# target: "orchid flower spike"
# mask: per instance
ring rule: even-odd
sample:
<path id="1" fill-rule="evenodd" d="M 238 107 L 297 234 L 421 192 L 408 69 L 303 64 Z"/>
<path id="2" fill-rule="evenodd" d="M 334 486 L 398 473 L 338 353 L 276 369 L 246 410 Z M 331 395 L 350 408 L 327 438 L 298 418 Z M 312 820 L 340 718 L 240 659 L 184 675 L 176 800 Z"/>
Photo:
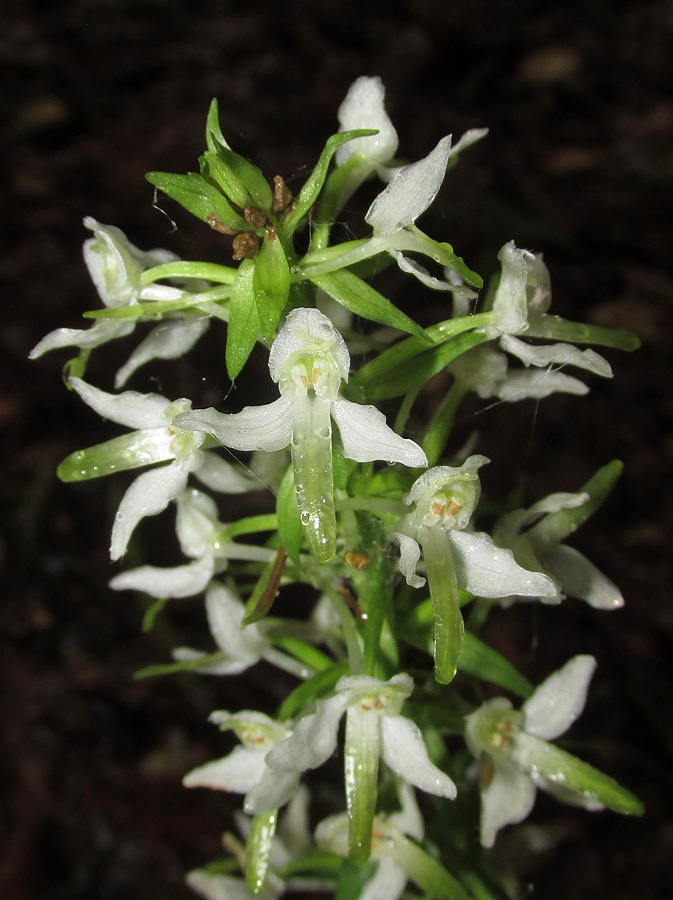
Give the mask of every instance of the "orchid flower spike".
<path id="1" fill-rule="evenodd" d="M 178 256 L 165 249 L 142 251 L 132 244 L 120 229 L 102 224 L 91 217 L 85 217 L 84 226 L 94 232 L 94 237 L 86 240 L 83 246 L 84 259 L 93 282 L 104 305 L 109 308 L 131 306 L 142 301 L 174 300 L 183 297 L 187 292 L 179 287 L 155 283 L 143 284 L 141 278 L 142 272 L 151 267 L 178 260 Z M 172 359 L 184 355 L 206 331 L 210 321 L 207 316 L 193 316 L 186 318 L 163 322 L 152 330 L 117 373 L 115 387 L 121 388 L 135 370 L 154 358 Z M 33 349 L 29 356 L 34 359 L 51 350 L 74 346 L 84 349 L 90 349 L 132 333 L 136 324 L 136 319 L 108 318 L 97 321 L 90 329 L 59 328 L 46 335 Z M 195 289 L 204 290 L 205 283 L 199 281 L 194 285 Z"/>
<path id="2" fill-rule="evenodd" d="M 600 810 L 607 807 L 624 814 L 638 815 L 643 807 L 636 798 L 607 776 L 549 742 L 564 733 L 580 715 L 585 705 L 589 684 L 596 666 L 593 656 L 580 655 L 573 658 L 538 687 L 519 711 L 513 710 L 510 701 L 503 697 L 489 700 L 467 717 L 465 737 L 469 749 L 481 762 L 482 780 L 481 844 L 486 847 L 492 847 L 498 830 L 508 824 L 521 822 L 528 816 L 534 804 L 537 787 L 563 801 L 582 806 L 590 810 Z"/>
<path id="3" fill-rule="evenodd" d="M 478 596 L 493 598 L 516 593 L 536 597 L 556 594 L 556 587 L 551 579 L 542 573 L 528 571 L 517 564 L 511 551 L 498 548 L 486 533 L 466 531 L 480 496 L 478 469 L 489 461 L 481 455 L 473 455 L 460 467 L 439 466 L 428 470 L 415 483 L 404 501 L 415 509 L 398 521 L 392 534 L 400 543 L 400 569 L 410 586 L 419 588 L 425 584 L 425 579 L 415 573 L 422 551 L 433 605 L 435 629 L 434 642 L 435 678 L 442 683 L 448 683 L 454 677 L 464 634 L 458 587 L 463 588 Z"/>
<path id="4" fill-rule="evenodd" d="M 272 749 L 266 760 L 271 771 L 280 775 L 302 772 L 322 765 L 336 749 L 339 722 L 346 713 L 346 731 L 344 753 L 346 792 L 349 822 L 349 853 L 353 862 L 360 863 L 366 861 L 371 849 L 372 825 L 376 804 L 379 757 L 403 780 L 429 793 L 453 799 L 456 795 L 456 787 L 452 780 L 431 762 L 420 730 L 411 720 L 401 715 L 402 702 L 413 692 L 413 681 L 409 675 L 402 673 L 385 682 L 371 676 L 346 676 L 337 683 L 334 697 L 316 702 L 316 711 L 300 719 L 290 736 Z"/>
<path id="5" fill-rule="evenodd" d="M 333 491 L 331 417 L 337 422 L 345 457 L 361 462 L 385 460 L 415 467 L 427 466 L 426 455 L 415 442 L 401 437 L 388 427 L 383 416 L 375 407 L 356 404 L 339 396 L 340 382 L 348 380 L 350 357 L 344 340 L 326 316 L 313 308 L 299 308 L 291 311 L 271 348 L 269 366 L 272 379 L 279 385 L 281 397 L 271 404 L 245 408 L 237 414 L 224 415 L 212 408 L 183 413 L 175 418 L 177 428 L 209 433 L 226 446 L 241 450 L 277 450 L 291 445 L 295 484 L 301 519 L 310 548 L 321 562 L 330 559 L 335 554 L 336 520 Z"/>
<path id="6" fill-rule="evenodd" d="M 140 475 L 130 486 L 123 497 L 115 518 L 110 551 L 112 560 L 118 560 L 124 553 L 133 530 L 142 518 L 163 512 L 170 502 L 184 492 L 189 474 L 193 472 L 202 483 L 214 490 L 237 493 L 264 488 L 263 484 L 243 475 L 213 452 L 200 450 L 205 436 L 174 426 L 172 421 L 176 414 L 191 407 L 191 401 L 183 398 L 173 402 L 158 394 L 143 394 L 133 391 L 112 395 L 90 385 L 79 378 L 71 377 L 70 384 L 84 402 L 105 418 L 138 430 L 103 443 L 71 454 L 59 465 L 58 474 L 62 481 L 80 481 L 150 464 L 171 461 L 168 465 Z"/>

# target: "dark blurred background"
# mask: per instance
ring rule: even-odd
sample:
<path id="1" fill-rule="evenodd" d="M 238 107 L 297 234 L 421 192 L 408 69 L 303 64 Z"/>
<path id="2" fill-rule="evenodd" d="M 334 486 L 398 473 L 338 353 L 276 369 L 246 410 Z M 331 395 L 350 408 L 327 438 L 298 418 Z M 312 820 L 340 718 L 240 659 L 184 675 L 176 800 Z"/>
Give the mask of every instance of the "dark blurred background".
<path id="1" fill-rule="evenodd" d="M 546 826 L 556 845 L 526 862 L 523 891 L 544 900 L 645 900 L 670 896 L 673 841 L 671 807 L 671 528 L 671 350 L 673 130 L 673 6 L 664 0 L 547 4 L 518 0 L 254 3 L 213 0 L 4 0 L 0 20 L 2 207 L 2 525 L 2 765 L 0 895 L 5 900 L 187 900 L 183 872 L 221 853 L 219 839 L 239 801 L 181 788 L 183 772 L 230 747 L 205 718 L 212 708 L 275 707 L 288 684 L 258 665 L 243 686 L 232 679 L 176 678 L 134 682 L 135 669 L 166 657 L 172 639 L 207 646 L 199 600 L 177 602 L 156 633 L 141 634 L 142 609 L 128 595 L 109 592 L 108 541 L 114 510 L 130 478 L 61 486 L 54 468 L 67 453 L 118 434 L 66 391 L 59 375 L 67 350 L 29 364 L 26 354 L 45 333 L 58 326 L 79 327 L 81 311 L 100 305 L 81 258 L 84 214 L 120 227 L 143 249 L 162 246 L 188 257 L 227 261 L 220 237 L 167 203 L 178 230 L 154 206 L 145 171 L 195 169 L 209 101 L 219 97 L 223 131 L 234 148 L 298 188 L 336 124 L 336 110 L 355 76 L 380 74 L 404 157 L 419 159 L 446 133 L 487 125 L 491 136 L 464 155 L 425 221 L 426 231 L 449 242 L 480 273 L 493 271 L 498 247 L 508 239 L 546 256 L 554 289 L 553 311 L 568 317 L 633 329 L 644 343 L 635 355 L 607 351 L 616 376 L 584 397 L 466 411 L 457 423 L 456 446 L 477 428 L 492 463 L 484 473 L 486 491 L 503 500 L 514 487 L 528 504 L 553 490 L 576 490 L 599 465 L 619 456 L 626 470 L 609 502 L 572 542 L 622 587 L 626 609 L 602 614 L 569 599 L 559 608 L 524 606 L 496 619 L 488 637 L 538 681 L 575 653 L 592 652 L 600 661 L 586 712 L 573 731 L 583 755 L 637 793 L 648 805 L 642 821 L 576 811 L 540 797 L 532 821 Z M 129 386 L 215 402 L 227 392 L 221 331 L 213 327 L 191 360 L 147 366 Z M 144 522 L 126 562 L 163 561 L 173 513 Z M 134 338 L 96 353 L 88 377 L 106 390 Z M 406 301 L 425 322 L 444 316 L 444 299 L 413 288 Z M 440 377 L 420 403 L 419 416 L 448 384 Z M 232 410 L 249 399 L 243 387 L 230 397 Z M 392 297 L 403 303 L 401 284 L 391 278 Z M 262 361 L 260 389 L 271 399 Z M 377 187 L 363 189 L 362 212 Z"/>

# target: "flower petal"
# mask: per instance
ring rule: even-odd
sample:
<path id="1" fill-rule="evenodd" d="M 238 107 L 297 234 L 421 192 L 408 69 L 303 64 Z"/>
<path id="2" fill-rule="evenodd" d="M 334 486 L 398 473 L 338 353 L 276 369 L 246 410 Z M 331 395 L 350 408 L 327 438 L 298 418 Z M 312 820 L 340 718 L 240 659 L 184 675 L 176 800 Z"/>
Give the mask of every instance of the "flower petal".
<path id="1" fill-rule="evenodd" d="M 185 880 L 187 885 L 196 893 L 207 900 L 250 900 L 251 895 L 243 878 L 225 875 L 213 875 L 201 870 L 193 870 L 187 874 Z M 279 893 L 269 893 L 268 884 L 261 894 L 256 895 L 259 900 L 268 900 L 272 897 L 278 897 Z"/>
<path id="2" fill-rule="evenodd" d="M 621 608 L 624 604 L 624 599 L 618 587 L 597 569 L 595 565 L 575 549 L 564 545 L 556 545 L 545 551 L 543 560 L 544 566 L 559 582 L 564 594 L 584 600 L 593 608 L 609 610 Z"/>
<path id="3" fill-rule="evenodd" d="M 82 400 L 104 418 L 134 429 L 147 429 L 165 427 L 169 425 L 163 414 L 170 404 L 169 400 L 157 394 L 144 394 L 133 391 L 126 391 L 118 395 L 109 394 L 91 385 L 76 377 L 72 377 L 69 382 Z"/>
<path id="4" fill-rule="evenodd" d="M 380 900 L 384 898 L 388 900 L 398 900 L 403 891 L 408 879 L 406 872 L 396 863 L 392 857 L 385 857 L 380 860 L 374 875 L 364 886 L 357 900 Z"/>
<path id="5" fill-rule="evenodd" d="M 578 655 L 569 660 L 563 667 L 548 677 L 535 691 L 522 707 L 525 717 L 525 730 L 529 733 L 546 740 L 552 740 L 565 732 L 580 715 L 585 706 L 589 684 L 596 667 L 596 660 L 591 655 Z"/>
<path id="6" fill-rule="evenodd" d="M 454 289 L 454 286 L 443 280 L 433 276 L 422 266 L 413 259 L 405 256 L 398 250 L 391 250 L 390 253 L 395 259 L 400 269 L 407 274 L 412 274 L 427 287 L 434 290 L 443 291 L 450 291 Z"/>
<path id="7" fill-rule="evenodd" d="M 528 326 L 527 297 L 526 292 L 528 273 L 528 261 L 533 257 L 528 251 L 516 248 L 514 242 L 510 241 L 501 248 L 498 255 L 502 268 L 502 273 L 493 304 L 493 312 L 497 318 L 497 324 L 494 326 L 500 334 L 516 334 L 525 331 Z"/>
<path id="8" fill-rule="evenodd" d="M 265 766 L 263 754 L 242 746 L 237 746 L 226 757 L 207 763 L 192 770 L 183 779 L 183 785 L 188 788 L 195 787 L 204 787 L 244 794 L 251 790 L 261 780 Z"/>
<path id="9" fill-rule="evenodd" d="M 401 437 L 387 425 L 384 415 L 373 406 L 357 404 L 339 397 L 332 405 L 332 415 L 338 425 L 346 457 L 361 462 L 380 460 L 402 463 L 410 467 L 419 468 L 428 465 L 427 457 L 421 447 L 413 441 Z"/>
<path id="10" fill-rule="evenodd" d="M 117 319 L 104 319 L 98 321 L 91 327 L 87 329 L 58 328 L 45 336 L 30 352 L 29 358 L 34 359 L 52 350 L 72 346 L 83 348 L 93 348 L 118 338 L 123 337 L 133 332 L 136 322 Z"/>
<path id="11" fill-rule="evenodd" d="M 195 472 L 196 478 L 211 490 L 223 493 L 238 494 L 266 490 L 266 484 L 257 477 L 248 474 L 239 466 L 237 467 L 222 458 L 212 451 L 205 451 L 203 465 Z"/>
<path id="12" fill-rule="evenodd" d="M 228 588 L 220 582 L 214 582 L 206 593 L 206 610 L 209 627 L 212 635 L 218 646 L 231 657 L 250 659 L 249 666 L 259 660 L 267 642 L 260 633 L 258 627 L 254 622 L 242 629 L 242 624 L 245 613 L 245 607 L 239 598 Z"/>
<path id="13" fill-rule="evenodd" d="M 130 486 L 123 497 L 116 515 L 112 533 L 111 547 L 110 551 L 112 560 L 118 560 L 124 553 L 133 530 L 143 517 L 155 515 L 164 510 L 172 500 L 184 491 L 187 482 L 188 472 L 174 463 L 145 473 L 139 476 Z"/>
<path id="14" fill-rule="evenodd" d="M 326 761 L 336 748 L 339 722 L 350 701 L 350 694 L 342 692 L 329 699 L 317 701 L 316 712 L 306 716 L 297 723 L 292 734 L 269 751 L 266 760 L 270 768 L 298 772 L 316 768 Z"/>
<path id="15" fill-rule="evenodd" d="M 518 339 L 509 334 L 503 334 L 500 340 L 500 345 L 503 350 L 518 358 L 527 366 L 545 367 L 552 364 L 563 365 L 570 365 L 587 370 L 602 377 L 612 377 L 612 370 L 608 361 L 591 349 L 581 350 L 573 345 L 564 343 L 558 343 L 550 345 L 534 345 Z"/>
<path id="16" fill-rule="evenodd" d="M 345 341 L 328 317 L 315 308 L 299 307 L 289 313 L 285 322 L 271 348 L 269 358 L 269 368 L 271 377 L 274 382 L 279 382 L 285 372 L 286 366 L 295 356 L 312 354 L 329 357 L 336 367 L 341 379 L 348 381 L 350 357 Z"/>
<path id="17" fill-rule="evenodd" d="M 212 408 L 192 411 L 180 414 L 173 421 L 179 428 L 208 433 L 212 435 L 225 446 L 240 450 L 265 450 L 270 451 L 283 449 L 290 444 L 292 427 L 292 407 L 288 400 L 281 397 L 271 404 L 244 408 L 241 412 L 234 414 L 223 414 Z"/>
<path id="18" fill-rule="evenodd" d="M 506 825 L 523 821 L 533 808 L 537 788 L 530 776 L 522 772 L 509 760 L 504 759 L 496 764 L 495 773 L 488 787 L 482 792 L 481 831 L 481 842 L 484 847 L 492 847 L 498 830 Z"/>
<path id="19" fill-rule="evenodd" d="M 388 235 L 413 224 L 418 217 L 429 207 L 441 187 L 445 174 L 451 146 L 451 135 L 441 139 L 433 151 L 426 157 L 401 169 L 386 188 L 375 198 L 364 218 L 377 235 Z"/>
<path id="20" fill-rule="evenodd" d="M 154 597 L 163 599 L 188 597 L 201 593 L 212 579 L 214 571 L 213 557 L 205 558 L 182 566 L 165 568 L 144 566 L 121 573 L 113 578 L 108 585 L 114 590 L 131 590 L 142 591 Z"/>
<path id="21" fill-rule="evenodd" d="M 132 251 L 137 249 L 132 246 L 123 232 L 116 227 L 103 225 L 91 217 L 85 217 L 84 226 L 94 232 L 95 237 L 85 241 L 83 247 L 84 259 L 93 282 L 105 306 L 116 307 L 128 305 L 136 300 L 140 286 L 140 266 Z"/>
<path id="22" fill-rule="evenodd" d="M 257 785 L 252 788 L 246 795 L 244 802 L 244 811 L 249 815 L 273 810 L 289 802 L 296 792 L 299 782 L 299 775 L 294 772 L 280 772 L 276 770 L 272 770 L 265 766 L 264 774 Z"/>
<path id="23" fill-rule="evenodd" d="M 384 102 L 385 88 L 380 77 L 361 76 L 354 81 L 339 108 L 338 113 L 340 132 L 361 129 L 378 129 L 379 134 L 353 140 L 336 151 L 336 165 L 341 165 L 352 156 L 360 156 L 364 162 L 371 164 L 372 170 L 377 166 L 388 162 L 395 154 L 398 144 L 397 133 L 385 109 Z"/>
<path id="24" fill-rule="evenodd" d="M 529 571 L 519 566 L 510 550 L 497 547 L 489 536 L 482 532 L 476 533 L 453 530 L 447 533 L 453 549 L 458 581 L 459 585 L 475 595 L 490 598 L 505 597 L 511 595 L 534 597 L 550 597 L 556 595 L 557 589 L 552 579 L 542 573 Z"/>
<path id="25" fill-rule="evenodd" d="M 504 381 L 496 385 L 493 395 L 506 402 L 518 402 L 527 398 L 543 399 L 554 393 L 564 393 L 579 396 L 587 395 L 589 387 L 578 379 L 558 371 L 551 370 L 535 371 L 524 371 L 514 370 L 507 373 Z"/>
<path id="26" fill-rule="evenodd" d="M 431 762 L 420 730 L 415 723 L 401 715 L 395 716 L 382 715 L 380 721 L 381 729 L 382 759 L 401 778 L 428 793 L 454 799 L 457 792 L 454 782 Z"/>
<path id="27" fill-rule="evenodd" d="M 182 321 L 166 321 L 154 328 L 133 352 L 127 361 L 117 372 L 115 378 L 115 388 L 120 389 L 137 369 L 153 359 L 174 359 L 180 357 L 189 351 L 208 328 L 210 321 L 208 317 L 187 319 Z"/>
<path id="28" fill-rule="evenodd" d="M 416 574 L 416 567 L 420 558 L 421 549 L 417 541 L 403 534 L 396 532 L 393 536 L 399 541 L 400 547 L 400 555 L 399 568 L 402 574 L 404 575 L 409 586 L 416 588 L 422 587 L 426 583 L 426 579 Z"/>

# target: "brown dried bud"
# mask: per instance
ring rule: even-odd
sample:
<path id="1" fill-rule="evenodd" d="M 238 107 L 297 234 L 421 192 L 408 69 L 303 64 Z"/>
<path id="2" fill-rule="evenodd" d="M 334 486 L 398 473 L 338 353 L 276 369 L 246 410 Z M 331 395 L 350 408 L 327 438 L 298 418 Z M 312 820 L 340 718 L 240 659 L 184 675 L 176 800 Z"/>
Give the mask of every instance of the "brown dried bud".
<path id="1" fill-rule="evenodd" d="M 278 175 L 273 178 L 274 184 L 272 207 L 272 211 L 277 213 L 286 210 L 292 201 L 292 193 L 287 187 L 282 176 Z"/>
<path id="2" fill-rule="evenodd" d="M 211 212 L 206 219 L 208 225 L 213 229 L 221 233 L 229 235 L 233 235 L 237 234 L 237 231 L 224 223 L 222 221 L 215 212 Z"/>
<path id="3" fill-rule="evenodd" d="M 370 563 L 370 558 L 362 554 L 349 551 L 345 553 L 344 559 L 347 565 L 360 571 L 364 569 Z"/>
<path id="4" fill-rule="evenodd" d="M 255 258 L 259 250 L 259 239 L 254 232 L 241 232 L 235 236 L 232 244 L 233 250 L 233 260 L 239 260 L 245 258 Z"/>
<path id="5" fill-rule="evenodd" d="M 257 207 L 249 206 L 244 209 L 243 215 L 246 221 L 254 228 L 261 228 L 265 226 L 267 222 L 267 213 L 262 209 Z"/>

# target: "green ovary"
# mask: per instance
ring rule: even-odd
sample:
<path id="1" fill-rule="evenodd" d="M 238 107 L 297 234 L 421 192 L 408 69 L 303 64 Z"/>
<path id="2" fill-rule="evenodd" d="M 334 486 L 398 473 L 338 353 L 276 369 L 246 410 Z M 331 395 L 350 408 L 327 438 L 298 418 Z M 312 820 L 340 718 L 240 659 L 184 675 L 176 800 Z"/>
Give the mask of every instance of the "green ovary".
<path id="1" fill-rule="evenodd" d="M 334 557 L 336 544 L 336 518 L 333 493 L 330 399 L 313 396 L 310 390 L 306 395 L 295 399 L 292 439 L 292 457 L 297 498 L 301 522 L 310 548 L 319 561 L 326 561 Z"/>

